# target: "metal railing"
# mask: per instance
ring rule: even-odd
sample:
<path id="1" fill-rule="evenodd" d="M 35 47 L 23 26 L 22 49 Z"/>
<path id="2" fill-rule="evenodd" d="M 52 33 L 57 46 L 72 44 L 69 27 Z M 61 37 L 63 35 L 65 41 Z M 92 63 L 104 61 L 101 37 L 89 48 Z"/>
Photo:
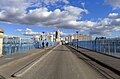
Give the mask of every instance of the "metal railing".
<path id="1" fill-rule="evenodd" d="M 96 40 L 84 41 L 80 41 L 78 42 L 78 46 L 84 48 L 89 49 L 94 51 L 103 53 L 115 56 L 120 57 L 120 39 L 102 39 L 100 40 Z M 77 46 L 77 42 L 72 42 L 68 43 L 71 45 Z"/>
<path id="2" fill-rule="evenodd" d="M 42 41 L 38 40 L 34 40 L 26 39 L 22 40 L 18 39 L 3 39 L 3 55 L 12 54 L 18 52 L 22 52 L 28 50 L 34 49 L 37 48 L 41 48 L 42 46 Z M 54 45 L 57 43 L 55 42 L 48 42 L 48 46 Z M 46 46 L 46 41 L 44 41 L 44 46 Z"/>

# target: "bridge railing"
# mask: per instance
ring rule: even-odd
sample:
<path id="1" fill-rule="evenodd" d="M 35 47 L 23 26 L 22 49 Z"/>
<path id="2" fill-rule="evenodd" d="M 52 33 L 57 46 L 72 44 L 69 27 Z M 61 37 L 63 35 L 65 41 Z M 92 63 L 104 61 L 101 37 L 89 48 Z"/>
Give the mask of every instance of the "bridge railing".
<path id="1" fill-rule="evenodd" d="M 18 52 L 21 52 L 27 50 L 34 49 L 35 48 L 34 43 L 34 41 L 33 40 L 23 39 L 22 40 L 18 39 L 3 39 L 3 55 L 10 54 Z"/>
<path id="2" fill-rule="evenodd" d="M 16 53 L 17 52 L 22 52 L 28 50 L 37 48 L 41 48 L 42 47 L 42 43 L 43 41 L 38 40 L 24 39 L 18 39 L 10 38 L 12 39 L 4 38 L 3 41 L 3 55 Z M 55 42 L 48 42 L 48 46 L 54 45 L 57 43 Z M 46 46 L 46 41 L 44 41 L 44 46 Z"/>
<path id="3" fill-rule="evenodd" d="M 78 46 L 84 48 L 99 52 L 104 53 L 111 55 L 117 56 L 120 57 L 120 39 L 104 39 L 100 40 L 96 40 L 84 41 L 78 41 Z M 70 46 L 71 45 L 77 46 L 77 42 L 69 42 Z"/>

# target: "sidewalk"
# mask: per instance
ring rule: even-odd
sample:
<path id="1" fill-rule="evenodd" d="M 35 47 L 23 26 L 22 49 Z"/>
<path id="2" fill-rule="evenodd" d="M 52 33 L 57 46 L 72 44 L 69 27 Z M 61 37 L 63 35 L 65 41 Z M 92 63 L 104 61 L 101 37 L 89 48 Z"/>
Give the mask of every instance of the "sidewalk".
<path id="1" fill-rule="evenodd" d="M 72 46 L 69 47 L 71 47 L 79 52 L 92 60 L 105 67 L 109 69 L 119 75 L 120 75 L 120 59 L 109 56 L 99 53 L 92 51 L 82 48 L 78 48 L 78 49 Z"/>
<path id="2" fill-rule="evenodd" d="M 0 54 L 0 57 L 2 57 L 4 56 Z"/>
<path id="3" fill-rule="evenodd" d="M 32 50 L 28 50 L 23 52 L 18 52 L 13 54 L 5 55 L 4 56 L 2 55 L 0 56 L 0 67 L 1 65 L 14 61 L 14 60 L 21 59 L 21 58 L 27 57 L 27 56 L 33 55 L 43 51 L 45 50 L 54 47 L 54 46 L 50 46 L 45 48 L 40 48 L 40 49 L 32 49 Z M 2 56 L 2 57 L 1 57 Z"/>

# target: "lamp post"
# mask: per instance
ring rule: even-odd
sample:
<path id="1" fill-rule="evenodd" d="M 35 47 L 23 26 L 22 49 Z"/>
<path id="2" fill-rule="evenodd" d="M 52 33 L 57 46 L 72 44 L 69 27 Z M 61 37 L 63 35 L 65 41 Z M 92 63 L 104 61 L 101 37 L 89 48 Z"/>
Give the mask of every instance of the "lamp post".
<path id="1" fill-rule="evenodd" d="M 42 41 L 43 39 L 42 45 L 44 49 L 44 37 L 45 39 L 44 34 L 46 32 L 42 32 L 43 34 L 43 38 Z"/>
<path id="2" fill-rule="evenodd" d="M 77 49 L 78 47 L 78 31 L 76 31 L 77 37 Z"/>

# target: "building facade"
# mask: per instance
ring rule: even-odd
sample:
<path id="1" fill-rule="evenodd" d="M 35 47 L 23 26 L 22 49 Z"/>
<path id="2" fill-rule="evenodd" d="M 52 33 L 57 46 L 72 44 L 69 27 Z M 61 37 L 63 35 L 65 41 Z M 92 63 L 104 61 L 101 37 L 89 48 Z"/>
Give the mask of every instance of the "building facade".
<path id="1" fill-rule="evenodd" d="M 72 34 L 74 35 L 69 35 L 68 37 L 68 41 L 71 42 L 77 41 L 78 38 L 78 41 L 83 41 L 94 40 L 94 38 L 92 36 L 83 34 Z"/>
<path id="2" fill-rule="evenodd" d="M 2 55 L 3 45 L 3 33 L 4 33 L 3 29 L 0 28 L 0 57 Z"/>
<path id="3" fill-rule="evenodd" d="M 55 33 L 55 38 L 56 42 L 61 42 L 61 33 L 58 29 Z"/>
<path id="4" fill-rule="evenodd" d="M 47 36 L 47 42 L 53 42 L 53 38 L 54 40 L 53 35 L 52 33 L 48 33 Z"/>

